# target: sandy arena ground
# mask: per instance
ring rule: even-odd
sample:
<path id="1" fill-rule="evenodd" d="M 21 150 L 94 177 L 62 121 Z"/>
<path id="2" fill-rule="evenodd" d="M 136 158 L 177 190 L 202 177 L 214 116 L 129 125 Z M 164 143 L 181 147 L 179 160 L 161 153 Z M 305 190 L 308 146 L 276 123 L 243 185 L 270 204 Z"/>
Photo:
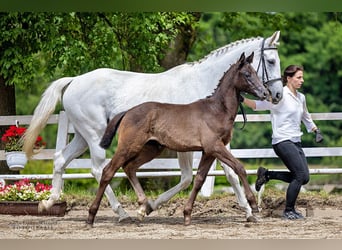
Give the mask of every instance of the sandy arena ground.
<path id="1" fill-rule="evenodd" d="M 342 239 L 342 196 L 335 195 L 324 198 L 298 198 L 298 210 L 307 216 L 305 220 L 293 221 L 282 220 L 280 216 L 284 202 L 284 198 L 270 197 L 264 197 L 262 205 L 263 209 L 257 216 L 259 220 L 256 224 L 246 222 L 244 212 L 239 208 L 233 195 L 226 195 L 219 198 L 199 199 L 195 202 L 192 219 L 192 226 L 183 226 L 183 209 L 186 199 L 175 198 L 147 217 L 141 222 L 137 221 L 136 214 L 137 204 L 130 202 L 123 203 L 126 210 L 132 217 L 132 222 L 119 223 L 116 216 L 106 204 L 101 206 L 92 229 L 85 228 L 85 222 L 87 215 L 88 205 L 76 202 L 68 205 L 68 211 L 64 217 L 38 216 L 22 216 L 0 215 L 0 239 L 7 239 Z"/>

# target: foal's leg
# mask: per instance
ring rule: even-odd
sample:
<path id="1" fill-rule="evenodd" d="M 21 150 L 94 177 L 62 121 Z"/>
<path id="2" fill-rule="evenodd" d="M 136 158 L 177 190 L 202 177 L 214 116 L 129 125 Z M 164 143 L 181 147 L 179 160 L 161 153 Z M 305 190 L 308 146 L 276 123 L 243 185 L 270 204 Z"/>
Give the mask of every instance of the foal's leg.
<path id="1" fill-rule="evenodd" d="M 246 196 L 243 190 L 240 185 L 240 181 L 237 174 L 228 166 L 225 163 L 221 162 L 220 163 L 225 173 L 226 177 L 228 181 L 231 185 L 233 189 L 239 205 L 240 207 L 244 208 L 244 209 L 246 213 L 246 218 L 248 218 L 251 216 L 253 216 L 252 211 L 252 209 L 249 203 L 246 198 Z M 258 209 L 254 207 L 253 212 L 258 212 Z"/>
<path id="2" fill-rule="evenodd" d="M 98 143 L 94 143 L 94 141 L 91 141 L 90 143 L 89 150 L 90 148 L 92 166 L 91 171 L 92 175 L 94 176 L 98 183 L 100 183 L 102 174 L 102 170 L 105 166 L 105 150 L 100 147 Z M 110 185 L 108 185 L 105 190 L 105 194 L 110 204 L 112 209 L 119 217 L 118 221 L 121 222 L 127 219 L 129 219 L 129 215 L 128 214 L 123 208 L 121 204 L 116 197 Z"/>
<path id="3" fill-rule="evenodd" d="M 142 187 L 137 177 L 136 173 L 138 168 L 145 163 L 150 161 L 158 156 L 163 151 L 164 147 L 157 143 L 153 142 L 149 142 L 145 144 L 140 153 L 133 159 L 126 164 L 123 168 L 130 182 L 133 187 L 138 198 L 138 203 L 140 206 L 137 213 L 139 220 L 143 220 L 145 214 L 149 214 L 153 211 L 148 202 L 146 196 Z"/>
<path id="4" fill-rule="evenodd" d="M 231 185 L 234 191 L 234 193 L 237 199 L 239 206 L 245 209 L 246 214 L 246 218 L 253 216 L 251 207 L 247 200 L 244 192 L 240 185 L 240 182 L 237 174 L 233 171 L 231 167 L 222 162 L 219 163 L 222 167 L 225 173 L 225 175 L 228 181 Z M 253 212 L 258 212 L 258 208 L 253 207 Z M 226 145 L 227 150 L 230 150 L 230 144 Z"/>
<path id="5" fill-rule="evenodd" d="M 89 148 L 91 161 L 91 173 L 94 177 L 98 183 L 100 182 L 102 171 L 105 166 L 106 156 L 106 151 L 99 146 L 100 141 L 102 137 L 107 124 L 105 117 L 101 116 L 102 112 L 98 112 L 98 114 L 92 114 L 92 117 L 97 117 L 97 120 L 95 121 L 88 119 L 82 118 L 85 119 L 81 124 L 76 118 L 80 116 L 80 114 L 71 113 L 75 110 L 69 110 L 69 118 L 73 125 L 75 129 L 82 137 L 86 142 Z M 120 203 L 116 197 L 111 187 L 109 185 L 105 190 L 105 194 L 110 204 L 112 209 L 119 217 L 119 222 L 129 218 L 129 216 Z"/>
<path id="6" fill-rule="evenodd" d="M 230 166 L 234 171 L 240 178 L 244 188 L 248 202 L 253 206 L 251 207 L 257 207 L 256 199 L 251 189 L 247 180 L 247 175 L 246 171 L 243 166 L 226 148 L 223 144 L 219 143 L 220 145 L 215 146 L 214 155 L 215 157 L 224 163 Z M 253 215 L 249 217 L 248 216 L 247 221 L 251 221 L 255 222 L 257 220 L 256 219 Z"/>
<path id="7" fill-rule="evenodd" d="M 186 204 L 183 212 L 184 216 L 184 224 L 186 225 L 190 225 L 191 223 L 191 214 L 193 207 L 193 205 L 198 193 L 200 190 L 206 178 L 210 168 L 215 159 L 213 156 L 203 153 L 194 181 L 194 185 L 190 195 L 190 197 L 187 203 Z"/>
<path id="8" fill-rule="evenodd" d="M 149 200 L 148 202 L 149 208 L 146 212 L 147 215 L 158 208 L 161 204 L 165 203 L 171 199 L 171 198 L 182 190 L 186 189 L 191 183 L 192 181 L 192 171 L 193 153 L 191 152 L 181 152 L 183 153 L 178 152 L 178 160 L 181 172 L 181 178 L 179 183 L 175 186 L 158 196 L 158 197 L 155 201 Z"/>
<path id="9" fill-rule="evenodd" d="M 100 182 L 99 187 L 97 191 L 96 196 L 92 204 L 89 209 L 88 218 L 86 222 L 89 226 L 93 226 L 94 220 L 101 202 L 104 193 L 106 188 L 119 168 L 123 165 L 126 160 L 126 157 L 122 154 L 115 154 L 113 158 L 106 166 L 103 170 L 102 176 Z"/>
<path id="10" fill-rule="evenodd" d="M 66 147 L 59 151 L 55 153 L 54 158 L 54 167 L 53 172 L 52 185 L 51 194 L 48 200 L 43 200 L 39 202 L 38 210 L 41 211 L 48 210 L 52 207 L 55 202 L 59 200 L 60 196 L 63 186 L 63 181 L 62 176 L 64 172 L 67 165 L 74 159 L 82 154 L 87 148 L 87 143 L 80 134 L 76 131 L 74 137 L 70 143 Z"/>

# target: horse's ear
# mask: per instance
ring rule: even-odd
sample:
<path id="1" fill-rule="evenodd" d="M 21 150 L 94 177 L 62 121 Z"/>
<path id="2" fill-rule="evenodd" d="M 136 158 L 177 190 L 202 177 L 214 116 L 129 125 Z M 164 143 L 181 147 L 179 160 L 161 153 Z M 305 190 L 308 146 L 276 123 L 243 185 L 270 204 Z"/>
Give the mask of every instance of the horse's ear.
<path id="1" fill-rule="evenodd" d="M 244 51 L 241 55 L 239 61 L 238 59 L 239 69 L 244 65 L 245 61 L 245 54 Z"/>
<path id="2" fill-rule="evenodd" d="M 280 35 L 280 31 L 276 31 L 269 39 L 269 41 L 268 45 L 271 46 L 275 46 L 279 45 L 279 42 L 278 42 Z"/>
<path id="3" fill-rule="evenodd" d="M 245 60 L 250 64 L 252 64 L 254 55 L 254 50 L 249 57 L 248 55 L 248 58 Z"/>

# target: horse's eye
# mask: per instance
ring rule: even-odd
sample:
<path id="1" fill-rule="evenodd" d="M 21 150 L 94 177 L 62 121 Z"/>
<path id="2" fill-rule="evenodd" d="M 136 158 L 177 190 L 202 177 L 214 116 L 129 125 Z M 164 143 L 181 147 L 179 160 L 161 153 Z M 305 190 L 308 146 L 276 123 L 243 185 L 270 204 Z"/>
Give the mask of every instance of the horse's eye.
<path id="1" fill-rule="evenodd" d="M 272 59 L 268 59 L 270 60 L 267 60 L 268 64 L 273 65 L 275 65 L 276 61 L 277 60 Z"/>

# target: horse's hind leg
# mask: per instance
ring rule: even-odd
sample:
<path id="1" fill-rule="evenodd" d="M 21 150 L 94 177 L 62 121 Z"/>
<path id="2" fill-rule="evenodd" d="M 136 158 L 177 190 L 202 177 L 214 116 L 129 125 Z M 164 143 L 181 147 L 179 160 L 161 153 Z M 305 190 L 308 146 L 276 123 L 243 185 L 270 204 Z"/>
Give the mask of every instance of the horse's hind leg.
<path id="1" fill-rule="evenodd" d="M 80 123 L 79 118 L 80 114 L 72 113 L 75 110 L 69 110 L 69 118 L 73 125 L 75 129 L 86 141 L 88 147 L 89 147 L 91 162 L 91 173 L 99 184 L 101 181 L 102 171 L 106 164 L 106 151 L 102 148 L 99 145 L 101 139 L 107 124 L 106 119 L 99 114 L 103 113 L 99 111 L 98 114 L 94 114 L 90 113 L 89 117 L 97 117 L 96 121 L 90 120 L 83 117 L 84 121 Z M 129 216 L 126 212 L 122 207 L 120 203 L 115 196 L 112 189 L 109 185 L 105 190 L 105 194 L 110 204 L 112 209 L 119 217 L 119 222 L 129 218 Z"/>
<path id="2" fill-rule="evenodd" d="M 210 168 L 215 159 L 213 156 L 203 153 L 200 162 L 194 181 L 194 185 L 190 195 L 190 197 L 187 203 L 186 204 L 183 212 L 184 216 L 184 224 L 186 225 L 190 225 L 191 223 L 191 214 L 193 207 L 193 205 L 198 193 L 203 185 L 204 182 L 206 178 Z"/>
<path id="3" fill-rule="evenodd" d="M 138 168 L 145 163 L 146 163 L 157 157 L 163 150 L 165 148 L 158 143 L 153 141 L 146 143 L 139 154 L 134 158 L 125 164 L 123 168 L 138 198 L 138 203 L 140 206 L 137 212 L 138 217 L 141 221 L 144 218 L 145 214 L 149 214 L 152 210 L 147 200 L 146 196 L 142 187 L 137 177 L 136 173 Z"/>
<path id="4" fill-rule="evenodd" d="M 179 183 L 175 186 L 158 196 L 158 197 L 155 201 L 149 200 L 148 203 L 150 208 L 146 213 L 147 215 L 158 208 L 160 205 L 170 200 L 171 198 L 182 190 L 186 189 L 191 183 L 192 181 L 192 171 L 193 153 L 191 152 L 184 152 L 182 153 L 178 152 L 178 160 L 181 172 L 181 178 Z"/>
<path id="5" fill-rule="evenodd" d="M 87 143 L 79 133 L 75 132 L 75 136 L 69 144 L 61 150 L 55 153 L 54 158 L 54 164 L 52 184 L 51 194 L 48 200 L 42 200 L 39 204 L 39 208 L 38 206 L 39 211 L 49 210 L 53 205 L 60 197 L 60 194 L 63 187 L 63 181 L 62 176 L 64 172 L 67 165 L 74 159 L 82 154 L 87 148 Z"/>

